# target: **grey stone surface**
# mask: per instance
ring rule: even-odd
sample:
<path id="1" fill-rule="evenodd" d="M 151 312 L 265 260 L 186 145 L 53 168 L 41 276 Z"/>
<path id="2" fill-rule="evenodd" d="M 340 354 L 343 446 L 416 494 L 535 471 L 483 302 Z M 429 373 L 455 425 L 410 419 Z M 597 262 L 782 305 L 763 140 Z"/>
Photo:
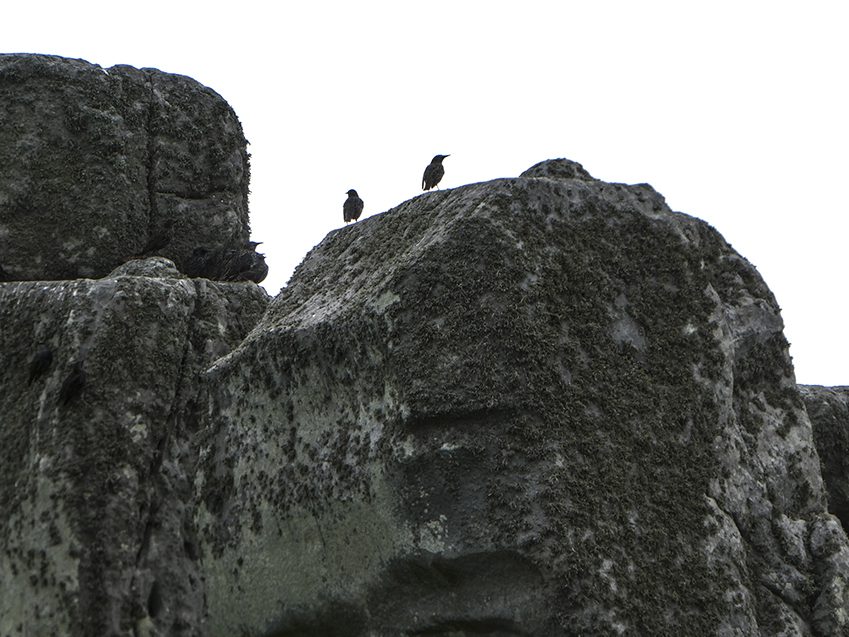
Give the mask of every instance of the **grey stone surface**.
<path id="1" fill-rule="evenodd" d="M 246 144 L 238 118 L 221 96 L 187 77 L 125 66 L 105 68 L 83 61 L 54 56 L 0 54 L 0 217 L 0 271 L 6 280 L 46 280 L 104 276 L 123 261 L 155 245 L 150 254 L 166 255 L 180 267 L 198 245 L 213 249 L 240 248 L 249 237 L 247 200 L 249 172 Z"/>
<path id="2" fill-rule="evenodd" d="M 537 165 L 521 176 L 422 195 L 387 212 L 331 233 L 310 253 L 259 324 L 234 352 L 216 362 L 209 374 L 210 408 L 201 429 L 196 521 L 212 635 L 615 635 L 846 635 L 849 544 L 839 522 L 829 514 L 810 422 L 795 383 L 777 303 L 757 272 L 707 224 L 669 209 L 652 187 L 601 183 L 572 161 L 560 160 Z"/>
<path id="3" fill-rule="evenodd" d="M 849 530 L 849 387 L 800 386 L 801 393 L 813 426 L 814 439 L 821 461 L 823 478 L 828 492 L 829 510 L 839 518 L 844 528 Z"/>
<path id="4" fill-rule="evenodd" d="M 203 374 L 208 365 L 240 342 L 265 310 L 268 296 L 254 284 L 220 283 L 181 277 L 170 260 L 156 258 L 128 262 L 105 279 L 0 284 L 0 458 L 0 635 L 205 635 L 206 603 L 193 517 L 194 439 L 205 404 Z"/>
<path id="5" fill-rule="evenodd" d="M 796 387 L 777 303 L 755 269 L 705 223 L 671 210 L 649 185 L 605 184 L 568 159 L 540 162 L 520 176 L 430 193 L 331 234 L 307 256 L 285 291 L 272 302 L 253 282 L 219 283 L 183 275 L 180 253 L 108 264 L 104 279 L 0 282 L 0 583 L 0 635 L 352 635 L 849 635 L 849 542 L 838 518 L 828 512 L 821 462 L 833 512 L 842 517 L 847 390 Z M 191 231 L 192 201 L 235 177 L 238 162 L 218 164 L 200 147 L 163 142 L 202 118 L 184 78 L 171 78 L 139 102 L 148 116 L 155 96 L 186 116 L 174 130 L 157 123 L 156 201 L 176 200 L 188 206 L 169 228 Z M 83 63 L 31 57 L 0 68 L 57 67 L 46 86 L 67 91 L 69 74 L 124 78 L 129 92 L 151 73 L 118 66 L 107 73 Z M 47 264 L 46 244 L 23 237 L 16 260 L 0 260 L 0 278 L 20 278 L 20 263 Z M 74 189 L 42 221 L 72 209 L 96 184 Z M 229 222 L 223 222 L 202 255 L 226 253 Z M 182 152 L 188 148 L 207 167 L 181 181 Z M 150 244 L 149 235 L 120 237 L 125 246 Z M 115 186 L 110 195 L 130 207 L 132 196 Z"/>

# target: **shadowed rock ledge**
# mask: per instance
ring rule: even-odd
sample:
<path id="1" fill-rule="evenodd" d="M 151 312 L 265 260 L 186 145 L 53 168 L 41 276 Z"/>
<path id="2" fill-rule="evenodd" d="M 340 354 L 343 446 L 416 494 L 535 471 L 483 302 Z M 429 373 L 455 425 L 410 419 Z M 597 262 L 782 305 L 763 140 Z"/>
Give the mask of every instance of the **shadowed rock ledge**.
<path id="1" fill-rule="evenodd" d="M 197 528 L 202 548 L 211 633 L 265 635 L 847 634 L 849 546 L 839 521 L 829 514 L 808 414 L 797 390 L 776 301 L 754 268 L 705 223 L 672 211 L 651 187 L 600 183 L 575 163 L 562 160 L 537 165 L 516 179 L 504 179 L 423 195 L 352 227 L 334 231 L 310 253 L 247 339 L 209 371 L 210 409 L 199 459 Z"/>

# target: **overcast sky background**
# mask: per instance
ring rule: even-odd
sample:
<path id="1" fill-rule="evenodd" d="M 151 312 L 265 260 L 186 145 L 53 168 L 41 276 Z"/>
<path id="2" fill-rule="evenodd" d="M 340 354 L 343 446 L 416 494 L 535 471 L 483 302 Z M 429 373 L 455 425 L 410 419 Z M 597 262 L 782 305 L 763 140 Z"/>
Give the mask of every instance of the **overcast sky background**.
<path id="1" fill-rule="evenodd" d="M 442 188 L 515 175 L 542 159 L 565 157 L 581 162 L 592 175 L 606 181 L 653 184 L 672 208 L 708 221 L 761 272 L 780 303 L 799 383 L 848 385 L 847 292 L 849 207 L 843 190 L 849 173 L 849 5 L 845 2 L 724 1 L 693 3 L 676 1 L 510 2 L 489 1 L 351 2 L 106 2 L 20 2 L 4 5 L 0 39 L 2 52 L 35 52 L 82 58 L 101 65 L 128 64 L 191 76 L 221 94 L 234 108 L 243 124 L 252 157 L 251 206 L 253 236 L 263 244 L 271 271 L 263 286 L 274 295 L 310 249 L 341 222 L 346 190 L 356 188 L 365 202 L 364 217 L 386 210 L 420 193 L 421 173 L 433 155 L 450 153 Z"/>

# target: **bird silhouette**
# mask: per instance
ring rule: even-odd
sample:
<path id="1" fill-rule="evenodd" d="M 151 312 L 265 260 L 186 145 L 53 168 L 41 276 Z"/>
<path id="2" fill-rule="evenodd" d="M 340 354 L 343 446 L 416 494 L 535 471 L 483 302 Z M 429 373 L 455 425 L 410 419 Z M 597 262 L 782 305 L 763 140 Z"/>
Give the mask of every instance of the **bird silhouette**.
<path id="1" fill-rule="evenodd" d="M 435 155 L 431 162 L 426 168 L 423 175 L 422 184 L 423 190 L 428 190 L 437 186 L 444 174 L 444 168 L 442 164 L 443 159 L 451 155 Z"/>
<path id="2" fill-rule="evenodd" d="M 357 190 L 351 189 L 346 193 L 348 197 L 343 205 L 343 217 L 345 222 L 356 221 L 360 216 L 363 210 L 364 204 L 362 200 L 358 195 Z"/>
<path id="3" fill-rule="evenodd" d="M 256 247 L 263 242 L 248 241 L 242 250 L 227 250 L 223 255 L 222 280 L 229 281 L 251 281 L 258 284 L 264 280 L 268 272 L 268 267 L 265 261 L 264 254 L 256 252 Z"/>
<path id="4" fill-rule="evenodd" d="M 223 248 L 209 248 L 201 246 L 195 248 L 184 264 L 183 272 L 190 277 L 224 281 L 251 281 L 258 284 L 264 280 L 268 273 L 268 266 L 265 261 L 264 254 L 256 252 L 256 248 L 262 242 L 247 241 L 241 249 Z"/>

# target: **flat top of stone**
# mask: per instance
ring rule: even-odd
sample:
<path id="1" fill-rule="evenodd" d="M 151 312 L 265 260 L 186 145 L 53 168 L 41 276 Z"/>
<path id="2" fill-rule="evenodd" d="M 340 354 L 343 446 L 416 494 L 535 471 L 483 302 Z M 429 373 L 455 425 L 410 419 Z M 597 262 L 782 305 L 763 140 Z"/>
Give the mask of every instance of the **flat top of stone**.
<path id="1" fill-rule="evenodd" d="M 114 269 L 106 278 L 114 278 L 120 276 L 137 276 L 153 278 L 171 279 L 188 278 L 179 272 L 173 261 L 164 257 L 150 257 L 150 258 L 130 260 Z"/>

